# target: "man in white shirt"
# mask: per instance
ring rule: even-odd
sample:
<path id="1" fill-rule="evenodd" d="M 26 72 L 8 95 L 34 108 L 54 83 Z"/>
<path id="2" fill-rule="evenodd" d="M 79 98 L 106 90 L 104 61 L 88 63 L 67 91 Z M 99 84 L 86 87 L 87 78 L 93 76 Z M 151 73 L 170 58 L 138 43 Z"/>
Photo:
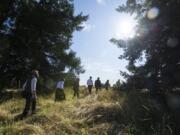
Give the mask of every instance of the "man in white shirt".
<path id="1" fill-rule="evenodd" d="M 37 78 L 39 77 L 39 73 L 38 70 L 33 70 L 32 72 L 32 76 L 26 80 L 26 81 L 23 86 L 23 94 L 24 92 L 23 96 L 25 97 L 26 101 L 25 107 L 23 112 L 23 116 L 26 116 L 29 112 L 31 105 L 32 107 L 32 114 L 34 114 L 36 109 L 36 98 L 37 98 L 36 94 L 36 90 Z"/>
<path id="2" fill-rule="evenodd" d="M 90 77 L 87 81 L 88 91 L 89 89 L 89 94 L 91 94 L 92 89 L 93 85 L 93 81 L 91 75 Z"/>
<path id="3" fill-rule="evenodd" d="M 55 101 L 65 100 L 66 99 L 64 91 L 64 79 L 61 79 L 61 80 L 57 82 L 56 89 L 55 97 Z"/>

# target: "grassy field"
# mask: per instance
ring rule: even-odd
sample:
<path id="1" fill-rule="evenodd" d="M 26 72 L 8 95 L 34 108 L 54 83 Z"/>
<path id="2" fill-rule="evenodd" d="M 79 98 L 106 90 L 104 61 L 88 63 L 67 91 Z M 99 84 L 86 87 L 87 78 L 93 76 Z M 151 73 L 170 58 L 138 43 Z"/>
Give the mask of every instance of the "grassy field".
<path id="1" fill-rule="evenodd" d="M 71 89 L 65 89 L 66 96 L 67 100 L 60 102 L 54 102 L 54 94 L 47 96 L 39 96 L 37 103 L 37 113 L 34 115 L 30 115 L 26 118 L 22 120 L 16 119 L 22 111 L 24 106 L 24 99 L 17 95 L 20 94 L 10 94 L 12 98 L 8 98 L 8 95 L 4 100 L 0 99 L 0 135 L 178 135 L 180 132 L 180 122 L 179 113 L 175 115 L 167 110 L 167 108 L 164 108 L 162 104 L 153 98 L 148 93 L 144 93 L 140 91 L 136 91 L 126 92 L 110 90 L 109 91 L 101 90 L 97 95 L 93 89 L 93 95 L 88 95 L 87 90 L 83 88 L 80 92 L 80 99 L 73 98 L 73 93 Z"/>
<path id="2" fill-rule="evenodd" d="M 24 105 L 24 99 L 18 96 L 15 96 L 11 99 L 5 101 L 0 104 L 0 135 L 31 135 L 29 134 L 38 135 L 96 135 L 117 134 L 119 131 L 118 130 L 114 131 L 114 125 L 117 125 L 116 121 L 119 116 L 118 116 L 121 109 L 121 103 L 124 101 L 123 96 L 120 98 L 118 93 L 114 91 L 110 90 L 109 91 L 103 90 L 98 93 L 98 95 L 93 91 L 94 94 L 88 95 L 87 91 L 84 89 L 81 90 L 79 99 L 73 98 L 73 93 L 71 89 L 65 89 L 67 100 L 60 102 L 54 102 L 54 94 L 44 97 L 38 97 L 37 106 L 37 114 L 33 115 L 30 115 L 26 118 L 22 120 L 16 120 L 16 117 L 22 112 Z"/>

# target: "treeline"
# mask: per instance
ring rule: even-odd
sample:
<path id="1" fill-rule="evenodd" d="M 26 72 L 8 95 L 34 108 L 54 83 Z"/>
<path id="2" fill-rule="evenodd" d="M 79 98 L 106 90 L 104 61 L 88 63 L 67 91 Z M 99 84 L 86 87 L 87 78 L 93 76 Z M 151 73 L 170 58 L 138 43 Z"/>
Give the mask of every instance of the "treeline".
<path id="1" fill-rule="evenodd" d="M 0 3 L 0 65 L 0 90 L 5 87 L 17 86 L 21 86 L 32 69 L 38 69 L 40 73 L 40 85 L 46 84 L 48 79 L 57 79 L 59 75 L 65 77 L 70 75 L 79 74 L 85 71 L 81 65 L 80 58 L 77 57 L 75 52 L 70 49 L 72 42 L 72 35 L 74 31 L 78 31 L 82 29 L 81 23 L 87 20 L 89 16 L 85 16 L 81 13 L 76 15 L 74 12 L 74 8 L 73 1 L 69 0 L 1 0 Z M 70 72 L 68 74 L 64 74 L 65 69 Z"/>

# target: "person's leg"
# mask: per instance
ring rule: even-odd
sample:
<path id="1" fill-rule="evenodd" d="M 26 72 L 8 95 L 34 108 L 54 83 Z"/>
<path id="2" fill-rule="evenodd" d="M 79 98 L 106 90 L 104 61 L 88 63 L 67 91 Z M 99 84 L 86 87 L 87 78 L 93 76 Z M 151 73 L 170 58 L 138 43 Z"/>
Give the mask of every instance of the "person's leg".
<path id="1" fill-rule="evenodd" d="M 74 89 L 74 98 L 76 95 L 76 91 Z"/>
<path id="2" fill-rule="evenodd" d="M 76 88 L 75 93 L 75 97 L 77 97 L 78 99 L 79 95 L 79 92 Z"/>
<path id="3" fill-rule="evenodd" d="M 23 116 L 25 116 L 29 113 L 31 102 L 31 96 L 29 95 L 30 96 L 26 96 L 26 100 L 25 107 L 23 112 Z"/>
<path id="4" fill-rule="evenodd" d="M 88 86 L 89 94 L 91 94 L 91 88 L 92 87 Z"/>
<path id="5" fill-rule="evenodd" d="M 92 92 L 92 86 L 90 86 L 90 95 Z"/>
<path id="6" fill-rule="evenodd" d="M 34 114 L 36 110 L 36 98 L 32 98 L 32 114 Z"/>
<path id="7" fill-rule="evenodd" d="M 77 90 L 77 98 L 79 98 L 79 90 Z"/>
<path id="8" fill-rule="evenodd" d="M 58 94 L 57 96 L 57 90 L 56 88 L 55 95 L 55 101 L 56 103 L 57 99 Z"/>
<path id="9" fill-rule="evenodd" d="M 98 88 L 96 86 L 96 95 L 98 92 Z"/>
<path id="10" fill-rule="evenodd" d="M 65 94 L 64 89 L 62 90 L 63 94 L 63 99 L 66 100 L 66 98 Z"/>

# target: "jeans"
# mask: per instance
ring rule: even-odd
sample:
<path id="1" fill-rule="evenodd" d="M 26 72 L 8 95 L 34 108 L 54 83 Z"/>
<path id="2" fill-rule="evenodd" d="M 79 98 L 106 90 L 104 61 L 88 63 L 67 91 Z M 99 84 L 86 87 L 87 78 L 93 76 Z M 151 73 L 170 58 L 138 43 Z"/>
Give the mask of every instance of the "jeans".
<path id="1" fill-rule="evenodd" d="M 28 97 L 27 95 L 25 99 L 26 99 L 25 107 L 23 113 L 23 115 L 27 115 L 29 113 L 30 109 L 31 106 L 32 112 L 33 113 L 34 113 L 36 109 L 36 98 L 32 98 L 32 95 L 28 95 Z"/>

